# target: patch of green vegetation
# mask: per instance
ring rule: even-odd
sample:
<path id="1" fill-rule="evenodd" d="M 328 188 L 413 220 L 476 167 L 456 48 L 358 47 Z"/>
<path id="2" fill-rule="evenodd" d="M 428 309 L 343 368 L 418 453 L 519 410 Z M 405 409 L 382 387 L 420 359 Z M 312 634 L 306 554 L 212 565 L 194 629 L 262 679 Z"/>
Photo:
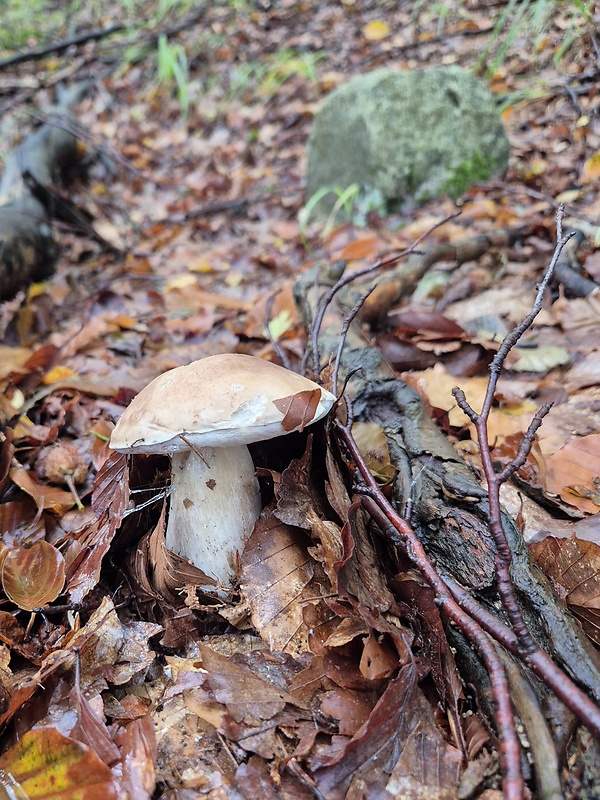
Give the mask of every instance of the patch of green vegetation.
<path id="1" fill-rule="evenodd" d="M 15 50 L 27 46 L 30 40 L 38 40 L 42 35 L 47 36 L 48 32 L 54 32 L 59 30 L 65 19 L 64 12 L 56 9 L 56 4 L 47 0 L 12 0 L 2 5 L 2 23 L 0 27 L 0 49 Z"/>
<path id="2" fill-rule="evenodd" d="M 176 86 L 177 94 L 183 120 L 187 119 L 190 103 L 190 83 L 188 61 L 184 46 L 179 43 L 170 43 L 165 35 L 161 35 L 158 40 L 157 63 L 157 81 L 168 86 L 172 85 Z"/>
<path id="3" fill-rule="evenodd" d="M 494 171 L 497 165 L 477 151 L 471 159 L 453 168 L 453 175 L 441 188 L 440 193 L 447 193 L 454 201 L 465 193 L 471 186 L 477 183 L 486 181 Z"/>
<path id="4" fill-rule="evenodd" d="M 345 188 L 333 187 L 323 187 L 314 193 L 300 211 L 298 216 L 301 238 L 306 241 L 308 223 L 315 217 L 324 216 L 319 211 L 319 205 L 324 198 L 331 194 L 337 198 L 328 215 L 320 235 L 325 239 L 334 227 L 339 216 L 346 220 L 351 218 L 360 190 L 359 184 L 354 183 Z"/>
<path id="5" fill-rule="evenodd" d="M 292 49 L 282 49 L 266 55 L 261 61 L 255 61 L 238 64 L 231 73 L 229 94 L 230 98 L 242 96 L 248 92 L 254 93 L 263 100 L 272 98 L 284 82 L 293 76 L 300 75 L 316 85 L 318 78 L 316 68 L 317 63 L 325 56 L 321 52 L 314 53 L 298 52 Z"/>
<path id="6" fill-rule="evenodd" d="M 593 18 L 593 0 L 509 0 L 496 22 L 492 33 L 479 59 L 478 70 L 485 69 L 487 75 L 491 75 L 502 65 L 509 50 L 518 38 L 524 38 L 533 52 L 539 49 L 554 24 L 558 16 L 562 16 L 562 43 L 553 56 L 554 65 L 558 63 L 576 40 L 578 40 Z"/>

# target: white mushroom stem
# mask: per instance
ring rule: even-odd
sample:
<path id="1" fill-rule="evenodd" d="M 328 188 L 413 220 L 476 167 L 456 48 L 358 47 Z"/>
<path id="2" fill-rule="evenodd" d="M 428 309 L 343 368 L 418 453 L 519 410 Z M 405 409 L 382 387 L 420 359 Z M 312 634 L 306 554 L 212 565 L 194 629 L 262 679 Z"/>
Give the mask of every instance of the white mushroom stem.
<path id="1" fill-rule="evenodd" d="M 227 448 L 202 447 L 197 450 L 202 457 L 192 450 L 174 453 L 172 459 L 171 491 L 166 539 L 167 548 L 182 556 L 224 587 L 230 587 L 235 573 L 236 553 L 241 553 L 261 510 L 259 486 L 254 474 L 254 465 L 246 445 Z"/>

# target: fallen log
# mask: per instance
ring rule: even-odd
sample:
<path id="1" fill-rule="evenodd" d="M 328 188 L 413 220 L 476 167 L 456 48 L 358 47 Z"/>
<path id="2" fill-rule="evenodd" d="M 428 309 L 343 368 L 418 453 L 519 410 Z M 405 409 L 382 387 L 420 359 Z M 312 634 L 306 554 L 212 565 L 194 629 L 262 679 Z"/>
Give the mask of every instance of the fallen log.
<path id="1" fill-rule="evenodd" d="M 78 102 L 87 88 L 87 84 L 79 84 L 71 88 L 57 90 L 57 102 L 50 121 L 28 135 L 8 157 L 0 185 L 0 300 L 8 299 L 30 283 L 48 278 L 54 271 L 58 250 L 51 226 L 52 212 L 50 199 L 52 195 L 51 187 L 63 183 L 65 172 L 77 161 L 77 138 L 61 124 L 67 119 L 73 105 Z M 42 195 L 34 187 L 46 187 L 49 191 L 46 201 L 40 199 Z"/>

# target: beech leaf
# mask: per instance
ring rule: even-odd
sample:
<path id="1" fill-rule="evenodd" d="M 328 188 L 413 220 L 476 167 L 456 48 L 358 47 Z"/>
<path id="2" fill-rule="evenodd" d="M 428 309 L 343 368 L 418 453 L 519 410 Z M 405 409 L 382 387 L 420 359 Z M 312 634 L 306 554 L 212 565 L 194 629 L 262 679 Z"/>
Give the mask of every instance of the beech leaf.
<path id="1" fill-rule="evenodd" d="M 4 559 L 2 567 L 2 586 L 8 598 L 23 610 L 30 611 L 53 601 L 61 594 L 65 580 L 65 563 L 62 555 L 51 543 L 41 540 L 28 547 L 19 547 L 9 550 Z"/>

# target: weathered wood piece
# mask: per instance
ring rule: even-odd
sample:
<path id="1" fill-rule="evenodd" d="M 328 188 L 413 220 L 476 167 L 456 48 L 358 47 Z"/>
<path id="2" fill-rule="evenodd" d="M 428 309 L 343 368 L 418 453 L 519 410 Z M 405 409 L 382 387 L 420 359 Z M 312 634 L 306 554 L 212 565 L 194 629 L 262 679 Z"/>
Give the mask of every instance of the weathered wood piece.
<path id="1" fill-rule="evenodd" d="M 62 183 L 65 171 L 77 161 L 77 139 L 70 131 L 61 126 L 68 116 L 72 107 L 82 96 L 88 86 L 80 84 L 72 88 L 58 90 L 58 102 L 52 113 L 53 124 L 48 122 L 27 136 L 8 158 L 0 184 L 0 300 L 8 299 L 31 282 L 45 279 L 53 273 L 58 250 L 50 223 L 52 210 L 40 198 L 40 193 L 33 190 L 37 186 L 48 187 Z"/>

